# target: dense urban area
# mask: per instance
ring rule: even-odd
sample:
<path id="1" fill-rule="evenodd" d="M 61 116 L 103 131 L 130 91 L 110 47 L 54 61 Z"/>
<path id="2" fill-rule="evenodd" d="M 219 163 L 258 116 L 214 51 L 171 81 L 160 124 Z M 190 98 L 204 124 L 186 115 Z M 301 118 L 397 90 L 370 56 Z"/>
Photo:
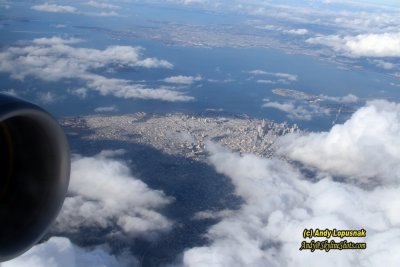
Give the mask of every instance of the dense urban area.
<path id="1" fill-rule="evenodd" d="M 82 138 L 92 140 L 116 140 L 149 145 L 166 153 L 186 156 L 198 160 L 202 161 L 206 159 L 205 146 L 208 140 L 216 142 L 233 151 L 244 153 L 251 153 L 265 157 L 272 157 L 274 140 L 279 136 L 300 130 L 296 124 L 291 126 L 286 123 L 277 123 L 267 120 L 256 119 L 241 117 L 221 117 L 193 116 L 181 114 L 155 115 L 141 112 L 129 115 L 111 116 L 89 116 L 65 118 L 62 122 L 63 125 L 72 129 L 82 128 L 91 129 L 90 133 Z"/>

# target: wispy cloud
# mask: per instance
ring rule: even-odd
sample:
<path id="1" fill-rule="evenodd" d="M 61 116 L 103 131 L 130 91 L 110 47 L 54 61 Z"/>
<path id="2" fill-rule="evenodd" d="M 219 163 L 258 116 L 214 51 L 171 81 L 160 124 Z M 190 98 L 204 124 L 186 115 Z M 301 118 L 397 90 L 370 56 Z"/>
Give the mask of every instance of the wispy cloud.
<path id="1" fill-rule="evenodd" d="M 359 98 L 355 95 L 354 94 L 350 94 L 343 96 L 328 96 L 323 94 L 317 95 L 309 94 L 305 92 L 293 89 L 281 88 L 275 88 L 271 91 L 277 95 L 293 99 L 297 101 L 308 102 L 317 102 L 328 101 L 346 104 L 358 102 Z"/>
<path id="2" fill-rule="evenodd" d="M 397 64 L 396 64 L 386 61 L 378 59 L 373 60 L 369 61 L 371 62 L 377 66 L 377 67 L 382 68 L 387 70 L 391 70 L 397 67 Z"/>
<path id="3" fill-rule="evenodd" d="M 77 9 L 75 7 L 66 5 L 61 5 L 45 3 L 43 4 L 31 6 L 33 7 L 31 8 L 37 11 L 47 12 L 56 13 L 76 13 L 77 11 Z"/>
<path id="4" fill-rule="evenodd" d="M 308 33 L 308 30 L 303 28 L 298 28 L 300 29 L 295 29 L 285 30 L 284 32 L 289 34 L 298 35 L 304 35 Z"/>
<path id="5" fill-rule="evenodd" d="M 194 220 L 214 219 L 221 219 L 229 217 L 233 215 L 234 213 L 234 211 L 230 210 L 225 210 L 217 211 L 207 210 L 205 211 L 197 212 L 193 217 Z"/>
<path id="6" fill-rule="evenodd" d="M 343 96 L 329 96 L 321 94 L 319 95 L 314 95 L 293 89 L 276 88 L 271 91 L 277 95 L 291 99 L 282 102 L 276 101 L 272 101 L 268 98 L 264 99 L 264 103 L 261 107 L 268 108 L 273 108 L 287 113 L 287 116 L 292 119 L 297 119 L 309 121 L 315 117 L 327 116 L 331 114 L 331 112 L 335 111 L 340 113 L 340 109 L 339 105 L 351 104 L 360 102 L 360 99 L 356 95 L 350 94 Z M 337 105 L 337 109 L 330 107 L 325 104 L 333 104 Z"/>
<path id="7" fill-rule="evenodd" d="M 106 17 L 119 16 L 119 13 L 118 13 L 113 10 L 111 11 L 104 12 L 104 11 L 99 13 L 95 12 L 96 13 L 91 12 L 93 13 L 87 13 L 87 15 L 94 16 Z"/>
<path id="8" fill-rule="evenodd" d="M 34 10 L 42 12 L 57 13 L 66 13 L 83 15 L 92 16 L 104 16 L 102 17 L 111 16 L 119 16 L 119 14 L 115 11 L 120 8 L 119 6 L 107 3 L 94 1 L 90 1 L 86 3 L 86 5 L 97 8 L 103 9 L 104 11 L 98 12 L 86 12 L 80 11 L 75 7 L 67 5 L 62 5 L 52 4 L 46 3 L 38 5 L 35 5 L 31 7 Z"/>
<path id="9" fill-rule="evenodd" d="M 264 84 L 274 84 L 278 83 L 278 81 L 268 80 L 264 79 L 260 79 L 256 81 L 257 83 Z"/>
<path id="10" fill-rule="evenodd" d="M 175 90 L 171 87 L 167 87 L 149 88 L 141 84 L 132 83 L 131 81 L 123 79 L 108 78 L 98 75 L 90 74 L 83 77 L 87 82 L 87 86 L 105 96 L 110 94 L 116 97 L 122 98 L 126 98 L 153 99 L 173 102 L 184 101 L 190 101 L 194 99 L 193 97 L 185 95 L 185 93 Z"/>
<path id="11" fill-rule="evenodd" d="M 339 103 L 347 104 L 359 102 L 361 100 L 356 95 L 350 94 L 344 96 L 338 97 L 323 95 L 322 94 L 318 96 L 318 99 L 321 101 L 331 101 Z"/>
<path id="12" fill-rule="evenodd" d="M 367 11 L 360 11 L 356 9 L 343 11 L 335 14 L 334 19 L 334 23 L 339 27 L 360 32 L 361 31 L 365 33 L 379 32 L 391 30 L 397 30 L 395 25 L 399 23 L 399 18 L 395 9 L 391 8 L 391 9 L 382 10 L 383 5 L 380 6 L 381 10 L 379 10 L 379 4 L 375 10 L 370 9 Z"/>
<path id="13" fill-rule="evenodd" d="M 168 0 L 168 2 L 172 2 L 174 3 L 186 5 L 201 4 L 210 4 L 210 1 L 208 0 Z"/>
<path id="14" fill-rule="evenodd" d="M 335 51 L 349 56 L 358 57 L 400 57 L 400 34 L 398 31 L 393 33 L 371 33 L 365 34 L 340 36 L 336 35 L 320 36 L 308 39 L 307 42 L 311 44 L 315 44 L 329 46 Z"/>
<path id="15" fill-rule="evenodd" d="M 84 87 L 79 87 L 81 88 L 72 89 L 68 89 L 67 92 L 82 99 L 85 99 L 87 96 L 89 89 L 88 89 Z"/>
<path id="16" fill-rule="evenodd" d="M 118 111 L 118 108 L 114 105 L 110 106 L 104 106 L 95 108 L 94 111 L 98 113 L 114 112 Z"/>
<path id="17" fill-rule="evenodd" d="M 291 81 L 297 81 L 298 77 L 297 75 L 286 73 L 276 73 L 270 72 L 266 74 L 274 76 L 281 78 Z"/>
<path id="18" fill-rule="evenodd" d="M 249 71 L 247 72 L 253 75 L 264 75 L 268 74 L 268 72 L 261 70 L 258 69 Z"/>
<path id="19" fill-rule="evenodd" d="M 170 69 L 174 66 L 168 61 L 155 58 L 142 58 L 142 52 L 144 49 L 140 47 L 122 46 L 110 46 L 103 50 L 87 48 L 76 48 L 71 45 L 82 41 L 76 38 L 64 39 L 57 37 L 50 38 L 41 38 L 33 40 L 32 44 L 24 47 L 9 47 L 0 53 L 0 71 L 10 73 L 11 78 L 22 80 L 28 76 L 34 77 L 46 81 L 58 81 L 68 79 L 78 79 L 86 82 L 86 87 L 99 92 L 103 95 L 111 95 L 124 98 L 157 99 L 167 101 L 188 101 L 194 98 L 187 96 L 182 92 L 173 90 L 171 87 L 149 88 L 142 84 L 136 84 L 129 80 L 108 78 L 92 72 L 94 70 L 104 68 L 136 67 L 143 68 L 166 68 Z"/>
<path id="20" fill-rule="evenodd" d="M 12 96 L 18 96 L 18 95 L 17 91 L 13 88 L 9 89 L 0 91 L 0 93 Z"/>
<path id="21" fill-rule="evenodd" d="M 32 41 L 33 44 L 40 45 L 51 45 L 49 46 L 61 45 L 74 44 L 79 43 L 83 41 L 82 39 L 75 38 L 71 38 L 65 39 L 55 36 L 54 37 L 46 38 L 37 38 Z"/>
<path id="22" fill-rule="evenodd" d="M 122 46 L 110 46 L 103 50 L 87 48 L 76 48 L 69 45 L 78 41 L 77 39 L 63 39 L 56 36 L 51 38 L 41 38 L 33 40 L 33 44 L 23 47 L 11 47 L 0 53 L 1 64 L 0 65 L 0 71 L 9 72 L 13 78 L 22 80 L 27 76 L 33 76 L 48 81 L 56 81 L 65 78 L 81 77 L 88 74 L 91 69 L 96 69 L 108 66 L 113 67 L 132 67 L 155 68 L 171 68 L 174 66 L 167 61 L 154 58 L 141 58 L 141 53 L 144 49 L 140 47 Z"/>
<path id="23" fill-rule="evenodd" d="M 263 70 L 257 69 L 249 71 L 248 72 L 249 74 L 257 76 L 269 76 L 273 77 L 278 78 L 277 80 L 273 80 L 267 79 L 269 80 L 263 79 L 258 79 L 257 82 L 260 83 L 287 83 L 294 82 L 298 80 L 298 75 L 288 73 L 276 72 L 268 72 Z"/>
<path id="24" fill-rule="evenodd" d="M 104 2 L 100 2 L 92 0 L 91 0 L 85 4 L 87 4 L 87 5 L 98 8 L 107 9 L 120 9 L 120 6 Z"/>
<path id="25" fill-rule="evenodd" d="M 42 266 L 65 267 L 92 266 L 123 267 L 137 266 L 138 262 L 136 259 L 128 254 L 116 256 L 112 254 L 107 246 L 98 246 L 91 248 L 81 248 L 73 244 L 68 238 L 60 237 L 53 237 L 48 240 L 35 246 L 29 251 L 15 259 L 2 263 L 2 267 Z"/>
<path id="26" fill-rule="evenodd" d="M 197 81 L 201 81 L 202 79 L 202 77 L 200 75 L 196 76 L 189 76 L 180 75 L 176 76 L 173 76 L 165 78 L 163 81 L 168 83 L 179 84 L 190 85 Z"/>
<path id="27" fill-rule="evenodd" d="M 38 101 L 44 104 L 53 104 L 60 100 L 61 100 L 62 97 L 58 96 L 54 93 L 49 91 L 45 92 L 41 92 L 37 93 L 37 97 Z"/>
<path id="28" fill-rule="evenodd" d="M 309 31 L 307 29 L 303 28 L 297 28 L 293 29 L 293 28 L 279 26 L 271 25 L 256 25 L 255 27 L 258 29 L 260 29 L 272 31 L 277 31 L 285 34 L 298 35 L 304 35 L 309 33 Z"/>
<path id="29" fill-rule="evenodd" d="M 286 113 L 287 113 L 289 118 L 294 119 L 304 120 L 308 121 L 317 116 L 329 115 L 330 113 L 329 109 L 327 109 L 315 104 L 305 103 L 296 103 L 292 101 L 282 102 L 278 102 L 274 101 L 264 100 L 262 107 L 267 108 L 272 108 L 277 109 Z"/>

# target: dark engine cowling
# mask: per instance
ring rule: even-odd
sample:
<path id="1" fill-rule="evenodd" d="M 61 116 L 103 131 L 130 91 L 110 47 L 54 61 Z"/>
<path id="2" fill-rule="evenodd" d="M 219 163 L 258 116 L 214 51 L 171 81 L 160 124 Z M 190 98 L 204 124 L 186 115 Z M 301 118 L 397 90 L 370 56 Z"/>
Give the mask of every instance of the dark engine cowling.
<path id="1" fill-rule="evenodd" d="M 68 187 L 70 167 L 70 160 L 68 144 L 63 131 L 55 119 L 42 109 L 35 105 L 20 99 L 0 94 L 0 262 L 11 259 L 23 253 L 39 241 L 56 217 L 63 203 Z"/>

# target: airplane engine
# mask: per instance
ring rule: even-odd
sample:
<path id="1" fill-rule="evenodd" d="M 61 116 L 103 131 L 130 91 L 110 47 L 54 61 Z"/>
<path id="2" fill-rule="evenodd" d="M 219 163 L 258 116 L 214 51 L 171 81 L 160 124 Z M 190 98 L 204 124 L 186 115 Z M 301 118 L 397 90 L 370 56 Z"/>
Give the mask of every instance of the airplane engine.
<path id="1" fill-rule="evenodd" d="M 38 242 L 55 219 L 62 206 L 67 191 L 69 180 L 70 164 L 69 147 L 64 132 L 55 119 L 40 107 L 20 99 L 0 94 L 0 262 L 9 260 L 23 253 Z"/>

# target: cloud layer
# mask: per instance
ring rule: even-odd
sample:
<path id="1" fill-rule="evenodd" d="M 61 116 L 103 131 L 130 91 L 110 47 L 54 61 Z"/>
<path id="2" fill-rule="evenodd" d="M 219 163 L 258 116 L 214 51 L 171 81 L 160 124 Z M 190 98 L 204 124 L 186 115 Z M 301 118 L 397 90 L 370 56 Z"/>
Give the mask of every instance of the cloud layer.
<path id="1" fill-rule="evenodd" d="M 308 39 L 307 42 L 311 44 L 317 44 L 329 46 L 336 51 L 350 56 L 359 57 L 400 57 L 400 32 L 395 32 L 393 33 L 370 33 L 355 35 L 354 36 L 350 35 L 342 36 L 337 35 L 321 36 Z"/>
<path id="2" fill-rule="evenodd" d="M 126 164 L 112 157 L 122 153 L 122 151 L 104 151 L 93 157 L 87 157 L 75 156 L 73 159 L 71 169 L 72 170 L 69 190 L 69 194 L 66 199 L 60 214 L 56 221 L 54 229 L 58 232 L 65 233 L 78 231 L 83 227 L 93 227 L 106 230 L 112 227 L 111 235 L 122 234 L 131 237 L 142 236 L 151 238 L 160 232 L 169 230 L 173 223 L 157 211 L 172 201 L 163 192 L 151 189 L 144 183 L 138 179 L 132 176 Z"/>
<path id="3" fill-rule="evenodd" d="M 61 237 L 52 237 L 47 241 L 37 245 L 21 256 L 13 260 L 0 264 L 4 267 L 41 267 L 45 266 L 52 267 L 79 267 L 77 266 L 86 267 L 123 267 L 138 266 L 137 261 L 132 256 L 124 255 L 124 257 L 112 255 L 107 251 L 107 247 L 102 247 L 100 246 L 89 249 L 88 248 L 84 249 L 72 244 L 69 239 Z"/>
<path id="4" fill-rule="evenodd" d="M 336 106 L 336 109 L 328 106 L 325 104 L 343 104 L 343 105 L 360 102 L 360 100 L 357 96 L 350 94 L 343 96 L 329 96 L 321 94 L 319 95 L 315 95 L 292 89 L 276 88 L 271 91 L 275 94 L 286 98 L 290 98 L 292 100 L 287 100 L 283 102 L 273 101 L 267 98 L 263 99 L 264 103 L 261 107 L 268 108 L 273 108 L 287 113 L 287 115 L 290 119 L 309 120 L 313 119 L 314 117 L 329 116 L 331 113 L 336 112 L 337 116 L 341 113 L 341 106 Z"/>
<path id="5" fill-rule="evenodd" d="M 22 47 L 10 47 L 0 53 L 0 71 L 10 73 L 12 78 L 22 80 L 28 77 L 34 77 L 42 80 L 51 82 L 69 79 L 77 79 L 85 82 L 87 87 L 98 92 L 102 95 L 111 95 L 122 98 L 156 99 L 167 101 L 188 101 L 193 99 L 182 92 L 174 90 L 170 87 L 149 88 L 142 84 L 136 84 L 129 80 L 110 78 L 96 74 L 92 71 L 107 68 L 111 69 L 126 68 L 172 68 L 173 66 L 170 62 L 154 58 L 142 58 L 142 54 L 143 48 L 139 47 L 123 46 L 110 46 L 103 50 L 87 48 L 77 48 L 70 45 L 82 41 L 76 38 L 64 39 L 57 37 L 45 38 L 34 39 L 32 44 Z"/>
<path id="6" fill-rule="evenodd" d="M 341 125 L 335 125 L 330 132 L 316 133 L 311 133 L 303 135 L 288 136 L 281 139 L 280 146 L 280 152 L 288 155 L 291 159 L 298 160 L 304 163 L 325 171 L 328 171 L 335 175 L 348 176 L 364 181 L 366 179 L 384 179 L 386 182 L 397 183 L 400 176 L 400 151 L 397 149 L 400 145 L 400 139 L 398 138 L 400 130 L 400 105 L 383 100 L 369 101 L 366 107 L 364 107 L 355 112 L 347 122 Z"/>
<path id="7" fill-rule="evenodd" d="M 31 8 L 37 11 L 47 12 L 54 13 L 76 13 L 77 11 L 78 10 L 74 7 L 65 5 L 61 5 L 45 3 L 44 4 L 31 6 L 33 7 Z"/>
<path id="8" fill-rule="evenodd" d="M 104 106 L 95 108 L 94 111 L 99 113 L 110 112 L 114 112 L 118 111 L 118 108 L 114 105 L 110 106 Z"/>
<path id="9" fill-rule="evenodd" d="M 277 109 L 286 113 L 290 119 L 296 119 L 308 121 L 312 119 L 313 117 L 318 116 L 325 116 L 330 114 L 330 110 L 315 104 L 304 103 L 302 104 L 296 104 L 294 101 L 280 102 L 264 100 L 262 107 L 267 108 L 272 108 Z"/>
<path id="10" fill-rule="evenodd" d="M 234 185 L 236 194 L 245 201 L 239 210 L 228 212 L 224 210 L 216 213 L 220 221 L 209 229 L 206 236 L 210 242 L 206 245 L 187 249 L 182 255 L 182 265 L 187 267 L 204 266 L 306 266 L 397 266 L 400 262 L 400 256 L 397 252 L 400 248 L 400 217 L 398 210 L 400 203 L 398 136 L 400 129 L 400 104 L 391 103 L 386 101 L 372 101 L 359 110 L 344 124 L 333 127 L 329 133 L 312 133 L 304 135 L 292 134 L 282 138 L 278 144 L 281 155 L 315 167 L 310 180 L 310 173 L 278 158 L 269 159 L 233 153 L 213 143 L 208 143 L 207 148 L 210 153 L 210 161 L 215 167 L 217 171 L 229 177 Z M 303 238 L 302 233 L 305 228 L 335 229 L 367 229 L 367 238 L 346 238 L 352 242 L 367 242 L 367 249 L 362 251 L 351 250 L 345 251 L 318 251 L 312 252 L 299 250 Z M 350 176 L 342 179 L 335 179 L 330 175 L 338 174 Z M 205 211 L 198 219 L 210 217 L 209 211 Z M 352 177 L 357 178 L 360 183 L 354 183 Z"/>
<path id="11" fill-rule="evenodd" d="M 270 80 L 260 79 L 256 81 L 259 83 L 282 83 L 287 84 L 292 82 L 296 82 L 298 79 L 298 75 L 286 73 L 278 72 L 269 72 L 262 70 L 256 69 L 254 70 L 248 71 L 248 73 L 257 76 L 267 76 L 275 78 L 275 80 Z"/>
<path id="12" fill-rule="evenodd" d="M 179 76 L 174 76 L 168 77 L 164 79 L 164 82 L 176 84 L 179 84 L 190 85 L 197 81 L 201 81 L 202 79 L 202 77 L 198 75 L 199 76 L 189 76 L 177 75 Z"/>
<path id="13" fill-rule="evenodd" d="M 86 4 L 93 7 L 104 9 L 119 9 L 121 8 L 117 5 L 112 4 L 104 2 L 100 2 L 92 0 L 91 0 L 86 3 Z"/>

